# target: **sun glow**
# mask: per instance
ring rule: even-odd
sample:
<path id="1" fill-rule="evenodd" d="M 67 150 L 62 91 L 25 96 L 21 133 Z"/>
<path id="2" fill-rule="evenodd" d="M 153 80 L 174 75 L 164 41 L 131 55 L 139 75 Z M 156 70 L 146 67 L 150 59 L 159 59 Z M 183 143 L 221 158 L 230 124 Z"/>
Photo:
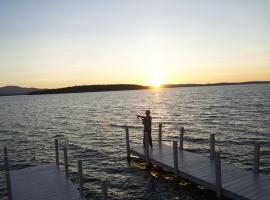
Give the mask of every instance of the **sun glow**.
<path id="1" fill-rule="evenodd" d="M 148 85 L 153 87 L 154 88 L 158 88 L 164 84 L 165 82 L 166 72 L 166 68 L 167 62 L 166 64 L 167 56 L 166 45 L 161 38 L 150 36 L 146 42 L 146 50 L 145 55 L 147 55 L 146 58 L 145 63 L 145 67 L 148 68 Z"/>
<path id="2" fill-rule="evenodd" d="M 159 67 L 153 68 L 155 67 L 151 68 L 150 69 L 150 76 L 149 85 L 153 87 L 158 88 L 163 84 L 164 84 L 164 80 L 162 78 L 162 73 L 160 68 Z"/>
<path id="3" fill-rule="evenodd" d="M 159 88 L 163 83 L 163 81 L 162 80 L 154 79 L 149 82 L 150 86 L 157 88 Z"/>

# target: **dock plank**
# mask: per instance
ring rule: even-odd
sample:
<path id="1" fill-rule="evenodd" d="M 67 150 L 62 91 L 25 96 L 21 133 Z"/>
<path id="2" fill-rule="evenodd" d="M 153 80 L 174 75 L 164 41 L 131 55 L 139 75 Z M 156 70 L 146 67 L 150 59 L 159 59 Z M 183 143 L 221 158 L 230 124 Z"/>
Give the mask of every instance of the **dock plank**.
<path id="1" fill-rule="evenodd" d="M 10 173 L 12 194 L 13 200 L 38 200 L 36 199 L 43 200 L 81 200 L 85 199 L 81 197 L 79 192 L 71 182 L 61 171 L 55 164 L 49 164 L 47 165 L 36 166 L 18 170 L 11 170 Z"/>
<path id="2" fill-rule="evenodd" d="M 241 200 L 270 200 L 270 176 L 262 175 L 261 174 L 257 175 L 250 171 L 240 169 L 222 162 L 221 166 L 222 176 L 222 192 L 224 196 L 234 199 Z M 211 190 L 215 191 L 216 187 L 215 182 L 215 163 L 207 157 L 194 153 L 183 150 L 178 152 L 178 164 L 179 168 L 178 168 L 180 176 L 181 176 L 191 181 L 204 186 Z M 149 152 L 150 162 L 154 163 L 163 168 L 172 172 L 174 172 L 173 147 L 168 145 L 162 144 L 154 144 L 154 146 Z M 131 153 L 145 160 L 144 149 L 141 145 L 139 146 L 131 146 Z"/>

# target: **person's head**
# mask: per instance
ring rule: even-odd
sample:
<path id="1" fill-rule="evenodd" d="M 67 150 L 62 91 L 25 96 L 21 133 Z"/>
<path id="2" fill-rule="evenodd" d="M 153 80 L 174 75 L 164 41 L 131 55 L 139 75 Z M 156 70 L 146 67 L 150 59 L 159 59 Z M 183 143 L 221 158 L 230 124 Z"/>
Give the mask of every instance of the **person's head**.
<path id="1" fill-rule="evenodd" d="M 145 113 L 148 117 L 150 114 L 150 110 L 146 110 Z"/>

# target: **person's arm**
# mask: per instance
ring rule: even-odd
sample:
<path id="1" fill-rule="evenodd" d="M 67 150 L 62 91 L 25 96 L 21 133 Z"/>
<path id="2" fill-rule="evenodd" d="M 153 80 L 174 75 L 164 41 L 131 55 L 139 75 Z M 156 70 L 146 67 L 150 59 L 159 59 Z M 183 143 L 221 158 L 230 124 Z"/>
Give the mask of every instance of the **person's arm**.
<path id="1" fill-rule="evenodd" d="M 146 116 L 136 115 L 138 119 L 139 118 L 144 119 L 145 117 Z"/>

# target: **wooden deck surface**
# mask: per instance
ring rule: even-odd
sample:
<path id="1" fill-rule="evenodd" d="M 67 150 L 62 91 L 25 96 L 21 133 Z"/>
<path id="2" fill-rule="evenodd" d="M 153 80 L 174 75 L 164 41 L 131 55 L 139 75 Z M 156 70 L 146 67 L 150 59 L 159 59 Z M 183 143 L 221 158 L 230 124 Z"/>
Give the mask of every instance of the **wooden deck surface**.
<path id="1" fill-rule="evenodd" d="M 234 199 L 239 200 L 270 200 L 270 176 L 262 175 L 255 175 L 252 171 L 242 170 L 236 167 L 231 166 L 222 162 L 221 166 L 222 174 L 222 192 L 224 196 Z M 179 174 L 180 176 L 198 184 L 206 187 L 211 190 L 216 191 L 215 180 L 215 163 L 208 158 L 201 155 L 182 150 L 183 151 L 178 151 L 178 158 Z M 174 172 L 173 147 L 163 144 L 154 144 L 153 150 L 150 147 L 150 162 L 159 166 L 169 171 Z M 135 155 L 141 158 L 146 159 L 143 146 L 139 145 L 140 146 L 131 146 L 130 149 L 131 154 Z"/>
<path id="2" fill-rule="evenodd" d="M 49 165 L 36 166 L 18 170 L 10 170 L 11 187 L 13 200 L 82 200 L 85 199 L 81 197 L 79 192 L 76 188 L 71 182 L 61 171 L 55 164 L 47 164 Z"/>

